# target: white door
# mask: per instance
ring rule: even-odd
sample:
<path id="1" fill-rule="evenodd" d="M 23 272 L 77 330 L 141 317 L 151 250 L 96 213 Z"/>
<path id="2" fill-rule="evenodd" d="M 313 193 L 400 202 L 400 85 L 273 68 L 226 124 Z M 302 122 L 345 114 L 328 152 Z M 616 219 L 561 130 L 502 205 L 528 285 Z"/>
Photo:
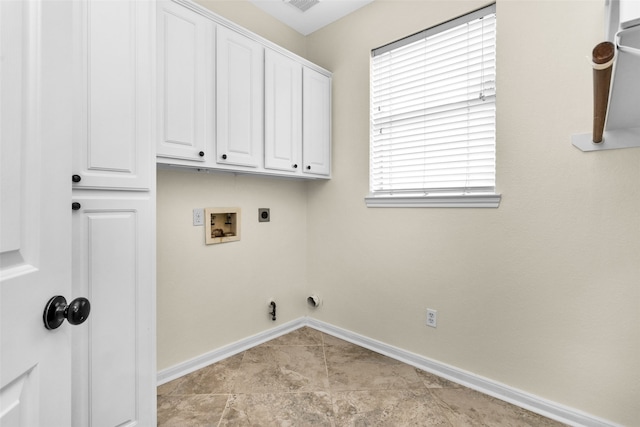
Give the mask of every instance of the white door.
<path id="1" fill-rule="evenodd" d="M 51 296 L 62 295 L 70 302 L 71 296 L 71 118 L 69 114 L 71 107 L 71 2 L 23 1 L 2 0 L 0 4 L 0 127 L 1 131 L 0 206 L 0 426 L 69 426 L 71 417 L 71 358 L 70 343 L 73 330 L 87 325 L 72 326 L 66 322 L 56 330 L 46 330 L 43 321 L 43 309 Z"/>
<path id="2" fill-rule="evenodd" d="M 154 3 L 134 1 L 93 2 L 0 0 L 0 401 L 0 427 L 155 426 L 154 234 L 154 203 L 152 187 L 155 182 L 153 140 L 153 78 Z M 45 329 L 42 312 L 52 296 L 62 295 L 69 303 L 78 296 L 89 297 L 94 307 L 87 322 L 74 326 L 65 321 L 56 330 Z M 122 76 L 122 70 L 137 76 L 135 85 L 113 91 L 97 90 L 96 77 L 104 76 L 107 69 L 99 64 L 100 52 L 113 53 L 114 49 L 123 54 L 122 69 L 102 86 L 131 80 Z M 112 50 L 106 49 L 108 33 L 122 31 L 117 25 L 107 26 L 102 20 L 117 18 L 127 21 L 128 36 L 146 47 L 134 50 L 126 40 L 114 37 Z M 114 143 L 115 154 L 104 149 L 111 142 L 105 135 L 126 139 L 124 143 Z M 80 102 L 89 117 L 79 119 L 75 113 Z M 90 148 L 73 150 L 73 144 L 82 138 Z M 85 41 L 91 45 L 91 59 L 78 54 L 86 50 Z M 72 174 L 83 178 L 72 191 Z M 78 169 L 78 150 L 86 162 Z M 88 9 L 93 13 L 91 22 L 84 18 Z M 135 125 L 129 115 L 135 103 Z M 127 120 L 120 120 L 122 110 L 127 110 Z M 109 117 L 114 126 L 104 129 Z M 117 136 L 107 133 L 118 127 Z M 90 72 L 90 84 L 83 74 Z M 135 64 L 130 56 L 136 51 Z M 90 96 L 83 96 L 90 86 Z M 110 191 L 123 188 L 130 191 Z"/>

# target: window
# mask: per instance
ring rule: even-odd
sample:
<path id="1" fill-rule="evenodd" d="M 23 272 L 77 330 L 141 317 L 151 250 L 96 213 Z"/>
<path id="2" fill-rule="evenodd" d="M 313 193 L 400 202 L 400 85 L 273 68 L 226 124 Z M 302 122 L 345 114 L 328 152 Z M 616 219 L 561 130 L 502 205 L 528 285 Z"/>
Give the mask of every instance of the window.
<path id="1" fill-rule="evenodd" d="M 495 194 L 495 85 L 496 67 L 495 52 L 496 16 L 494 4 L 400 40 L 373 50 L 371 64 L 371 106 L 370 193 L 366 200 L 369 207 L 404 206 L 498 207 L 500 195 Z"/>

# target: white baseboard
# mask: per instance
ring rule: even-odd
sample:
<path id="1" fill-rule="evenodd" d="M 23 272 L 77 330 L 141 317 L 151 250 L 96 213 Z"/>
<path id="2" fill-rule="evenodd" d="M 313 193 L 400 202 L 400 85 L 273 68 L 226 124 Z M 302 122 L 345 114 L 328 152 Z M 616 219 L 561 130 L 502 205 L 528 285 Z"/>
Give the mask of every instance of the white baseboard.
<path id="1" fill-rule="evenodd" d="M 467 387 L 560 422 L 577 427 L 623 427 L 618 424 L 598 418 L 583 412 L 539 397 L 503 384 L 445 364 L 386 344 L 358 334 L 309 317 L 306 321 L 306 325 L 312 328 L 392 358 L 433 374 Z"/>
<path id="2" fill-rule="evenodd" d="M 158 372 L 158 386 L 197 370 L 302 327 L 307 326 L 389 357 L 467 387 L 560 422 L 577 427 L 623 427 L 620 425 L 539 397 L 492 380 L 480 376 L 372 339 L 309 317 L 303 317 L 205 354 L 167 369 Z"/>
<path id="3" fill-rule="evenodd" d="M 161 385 L 210 365 L 280 336 L 307 325 L 307 318 L 300 318 L 293 321 L 285 323 L 274 328 L 217 349 L 158 372 L 157 379 L 157 384 Z"/>

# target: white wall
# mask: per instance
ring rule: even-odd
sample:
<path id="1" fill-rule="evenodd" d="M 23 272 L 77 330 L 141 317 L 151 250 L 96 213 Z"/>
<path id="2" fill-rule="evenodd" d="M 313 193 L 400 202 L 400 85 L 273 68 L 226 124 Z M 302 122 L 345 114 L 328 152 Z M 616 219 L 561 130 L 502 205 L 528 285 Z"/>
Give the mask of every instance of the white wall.
<path id="1" fill-rule="evenodd" d="M 498 1 L 498 114 L 497 183 L 503 199 L 499 209 L 366 209 L 363 199 L 368 189 L 368 67 L 370 49 L 487 4 L 483 2 L 380 0 L 304 39 L 245 1 L 200 1 L 209 8 L 333 71 L 333 178 L 330 182 L 304 183 L 271 178 L 164 171 L 158 173 L 158 366 L 161 370 L 274 326 L 264 313 L 267 297 L 279 298 L 279 324 L 309 313 L 303 302 L 308 290 L 320 291 L 324 306 L 313 312 L 319 319 L 562 404 L 629 426 L 640 424 L 640 255 L 640 149 L 584 154 L 571 146 L 570 135 L 591 130 L 591 71 L 585 58 L 603 37 L 604 1 Z M 205 247 L 203 228 L 191 226 L 191 208 L 210 206 L 240 206 L 244 212 L 242 242 Z M 438 309 L 438 329 L 424 327 L 426 307 Z M 258 207 L 271 207 L 273 219 L 267 227 L 256 220 Z"/>
<path id="2" fill-rule="evenodd" d="M 584 154 L 570 145 L 570 134 L 591 131 L 591 71 L 586 58 L 604 33 L 604 1 L 498 1 L 498 96 L 497 187 L 503 198 L 499 209 L 366 209 L 363 199 L 368 190 L 368 68 L 371 49 L 479 7 L 487 2 L 379 0 L 307 38 L 309 59 L 333 71 L 333 181 L 309 187 L 309 286 L 323 291 L 324 304 L 319 319 L 601 417 L 629 425 L 640 424 L 640 149 Z M 438 309 L 438 329 L 425 327 L 425 308 Z"/>

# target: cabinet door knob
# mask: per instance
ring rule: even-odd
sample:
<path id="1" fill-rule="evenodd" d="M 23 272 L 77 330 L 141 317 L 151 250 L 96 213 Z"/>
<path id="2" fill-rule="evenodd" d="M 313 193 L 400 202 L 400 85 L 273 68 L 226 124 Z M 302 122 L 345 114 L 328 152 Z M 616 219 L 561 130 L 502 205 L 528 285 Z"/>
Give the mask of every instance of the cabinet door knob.
<path id="1" fill-rule="evenodd" d="M 294 169 L 297 169 L 298 167 L 297 163 L 296 165 L 295 163 L 293 166 Z"/>
<path id="2" fill-rule="evenodd" d="M 79 210 L 81 208 L 81 204 L 78 202 L 73 202 L 72 205 L 72 210 Z"/>
<path id="3" fill-rule="evenodd" d="M 76 183 L 80 182 L 82 178 L 81 177 L 80 175 L 75 174 L 73 175 L 72 176 L 72 182 Z"/>
<path id="4" fill-rule="evenodd" d="M 310 165 L 306 167 L 307 170 L 311 170 L 311 166 Z"/>
<path id="5" fill-rule="evenodd" d="M 202 151 L 200 151 L 199 154 L 200 157 L 204 157 L 205 153 Z"/>
<path id="6" fill-rule="evenodd" d="M 221 156 L 223 160 L 226 160 L 227 159 L 227 155 L 225 154 L 224 154 Z"/>

